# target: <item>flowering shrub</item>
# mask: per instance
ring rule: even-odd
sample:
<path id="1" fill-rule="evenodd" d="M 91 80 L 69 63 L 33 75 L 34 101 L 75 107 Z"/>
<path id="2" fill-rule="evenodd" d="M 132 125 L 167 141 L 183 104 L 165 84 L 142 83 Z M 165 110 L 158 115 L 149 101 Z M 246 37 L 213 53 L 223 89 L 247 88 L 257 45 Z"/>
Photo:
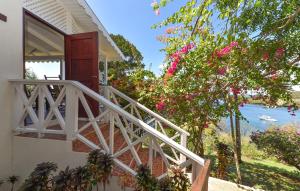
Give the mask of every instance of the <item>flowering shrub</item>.
<path id="1" fill-rule="evenodd" d="M 277 159 L 295 167 L 299 170 L 300 170 L 300 137 L 297 133 L 296 129 L 295 128 L 283 129 L 272 128 L 264 132 L 256 132 L 252 133 L 251 138 L 252 142 L 256 144 L 259 149 L 261 149 L 268 154 L 271 155 L 275 156 Z"/>

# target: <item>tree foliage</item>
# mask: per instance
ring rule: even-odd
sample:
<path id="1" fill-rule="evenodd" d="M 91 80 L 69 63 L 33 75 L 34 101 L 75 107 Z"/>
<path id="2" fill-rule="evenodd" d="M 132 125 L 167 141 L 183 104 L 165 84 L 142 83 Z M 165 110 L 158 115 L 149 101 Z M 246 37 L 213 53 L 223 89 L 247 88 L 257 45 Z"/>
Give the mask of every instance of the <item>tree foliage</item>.
<path id="1" fill-rule="evenodd" d="M 110 36 L 114 41 L 125 57 L 127 59 L 123 61 L 118 61 L 110 62 L 109 65 L 109 79 L 112 80 L 116 80 L 128 75 L 129 74 L 138 68 L 144 68 L 144 64 L 142 63 L 143 59 L 143 57 L 140 51 L 130 42 L 121 35 L 117 35 L 111 34 Z"/>
<path id="2" fill-rule="evenodd" d="M 240 120 L 244 118 L 239 110 L 250 98 L 263 100 L 269 105 L 276 105 L 279 99 L 290 104 L 289 110 L 293 116 L 294 111 L 298 109 L 292 99 L 291 86 L 299 84 L 300 80 L 300 70 L 299 66 L 300 56 L 300 6 L 298 0 L 264 0 L 255 0 L 251 1 L 241 0 L 232 1 L 224 0 L 190 0 L 175 13 L 152 28 L 159 28 L 168 27 L 165 32 L 158 39 L 165 44 L 166 65 L 163 79 L 157 88 L 160 92 L 161 96 L 157 104 L 158 110 L 172 117 L 180 124 L 187 124 L 194 145 L 193 149 L 198 154 L 203 156 L 204 152 L 202 135 L 205 128 L 212 126 L 217 126 L 221 118 L 229 116 L 232 131 L 237 171 L 239 174 L 240 148 Z M 171 2 L 165 0 L 152 4 L 152 8 L 156 11 Z M 240 183 L 241 176 L 238 174 L 238 182 Z"/>
<path id="3" fill-rule="evenodd" d="M 272 128 L 264 132 L 254 132 L 251 136 L 251 140 L 256 144 L 259 149 L 261 149 L 269 155 L 275 156 L 277 159 L 295 167 L 299 170 L 300 170 L 300 136 L 299 136 L 294 128 L 291 128 L 281 129 Z"/>
<path id="4" fill-rule="evenodd" d="M 300 70 L 297 66 L 300 57 L 299 53 L 300 47 L 299 6 L 295 0 L 287 1 L 270 0 L 266 1 L 245 1 L 205 0 L 199 2 L 192 0 L 160 24 L 155 25 L 154 28 L 168 26 L 167 30 L 159 39 L 165 44 L 166 64 L 164 79 L 160 84 L 161 97 L 160 104 L 164 106 L 164 111 L 173 116 L 178 121 L 182 123 L 189 123 L 195 136 L 199 136 L 202 130 L 210 124 L 217 124 L 221 117 L 233 114 L 238 117 L 242 118 L 239 108 L 245 104 L 250 97 L 251 93 L 255 92 L 253 97 L 265 100 L 267 104 L 276 105 L 278 99 L 291 103 L 291 112 L 297 109 L 291 98 L 290 85 L 298 84 L 300 80 Z"/>
<path id="5" fill-rule="evenodd" d="M 109 83 L 113 86 L 126 94 L 130 97 L 141 102 L 149 107 L 155 105 L 154 101 L 150 96 L 152 91 L 154 91 L 153 84 L 155 84 L 156 78 L 153 72 L 145 69 L 145 65 L 143 63 L 143 57 L 140 51 L 130 42 L 121 35 L 110 35 L 120 49 L 126 58 L 126 60 L 124 61 L 111 62 L 107 65 L 109 65 L 108 77 L 109 75 Z"/>

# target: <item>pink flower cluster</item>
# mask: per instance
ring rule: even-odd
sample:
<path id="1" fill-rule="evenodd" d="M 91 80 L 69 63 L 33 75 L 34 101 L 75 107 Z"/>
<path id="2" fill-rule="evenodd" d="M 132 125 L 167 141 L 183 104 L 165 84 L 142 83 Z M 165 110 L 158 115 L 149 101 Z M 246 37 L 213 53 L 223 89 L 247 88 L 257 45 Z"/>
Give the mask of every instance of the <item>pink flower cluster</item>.
<path id="1" fill-rule="evenodd" d="M 204 126 L 202 127 L 205 129 L 207 129 L 209 126 L 209 122 L 205 122 Z"/>
<path id="2" fill-rule="evenodd" d="M 232 87 L 231 90 L 232 93 L 237 95 L 241 93 L 241 89 L 239 88 Z"/>
<path id="3" fill-rule="evenodd" d="M 218 74 L 224 76 L 227 72 L 227 67 L 225 66 L 218 69 Z"/>
<path id="4" fill-rule="evenodd" d="M 264 61 L 268 61 L 270 56 L 269 57 L 269 53 L 264 53 L 262 59 Z"/>
<path id="5" fill-rule="evenodd" d="M 234 41 L 230 43 L 231 44 L 218 51 L 217 52 L 216 54 L 218 58 L 220 58 L 224 56 L 225 56 L 231 52 L 233 48 L 238 46 L 238 42 Z"/>
<path id="6" fill-rule="evenodd" d="M 278 59 L 282 58 L 285 52 L 285 49 L 281 47 L 280 47 L 276 49 L 275 54 L 275 58 Z M 264 61 L 268 61 L 270 57 L 270 56 L 268 52 L 264 53 L 262 56 L 262 60 Z"/>
<path id="7" fill-rule="evenodd" d="M 280 58 L 284 55 L 285 49 L 283 48 L 278 48 L 275 52 L 275 56 L 276 58 Z"/>
<path id="8" fill-rule="evenodd" d="M 167 70 L 167 74 L 169 75 L 173 75 L 176 71 L 179 63 L 183 55 L 187 54 L 190 50 L 194 48 L 196 46 L 192 43 L 189 44 L 185 46 L 181 49 L 170 56 L 170 57 L 172 61 L 170 66 Z"/>
<path id="9" fill-rule="evenodd" d="M 163 101 L 161 101 L 156 104 L 156 108 L 159 112 L 160 111 L 164 110 L 166 105 L 165 104 Z"/>

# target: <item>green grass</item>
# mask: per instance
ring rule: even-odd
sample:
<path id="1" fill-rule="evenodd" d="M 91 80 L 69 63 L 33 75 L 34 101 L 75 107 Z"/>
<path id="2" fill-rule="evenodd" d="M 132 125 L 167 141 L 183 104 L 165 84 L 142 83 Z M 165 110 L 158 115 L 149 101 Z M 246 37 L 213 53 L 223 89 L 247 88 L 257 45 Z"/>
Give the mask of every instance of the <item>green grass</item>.
<path id="1" fill-rule="evenodd" d="M 243 184 L 251 187 L 258 188 L 268 191 L 300 191 L 300 172 L 295 168 L 276 161 L 267 159 L 263 160 L 256 160 L 244 158 L 241 166 L 241 170 L 242 174 Z M 235 166 L 233 163 L 228 169 L 229 173 L 228 174 L 228 180 L 234 182 L 236 178 L 235 171 Z M 212 170 L 212 176 L 214 176 L 216 171 L 216 158 L 217 157 L 213 156 L 208 157 L 211 158 L 213 163 Z"/>

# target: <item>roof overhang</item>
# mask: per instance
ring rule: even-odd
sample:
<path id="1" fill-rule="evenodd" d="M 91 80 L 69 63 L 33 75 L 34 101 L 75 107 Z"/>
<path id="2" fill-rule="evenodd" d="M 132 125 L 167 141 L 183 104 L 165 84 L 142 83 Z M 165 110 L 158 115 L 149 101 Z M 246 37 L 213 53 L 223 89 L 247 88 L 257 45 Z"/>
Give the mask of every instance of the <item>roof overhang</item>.
<path id="1" fill-rule="evenodd" d="M 100 51 L 100 55 L 102 55 L 106 57 L 108 61 L 116 61 L 125 60 L 125 57 L 121 51 L 117 46 L 114 41 L 110 38 L 109 34 L 103 25 L 85 0 L 61 0 L 66 8 L 71 12 L 72 16 L 75 20 L 81 27 L 84 31 L 85 32 L 99 31 Z"/>

